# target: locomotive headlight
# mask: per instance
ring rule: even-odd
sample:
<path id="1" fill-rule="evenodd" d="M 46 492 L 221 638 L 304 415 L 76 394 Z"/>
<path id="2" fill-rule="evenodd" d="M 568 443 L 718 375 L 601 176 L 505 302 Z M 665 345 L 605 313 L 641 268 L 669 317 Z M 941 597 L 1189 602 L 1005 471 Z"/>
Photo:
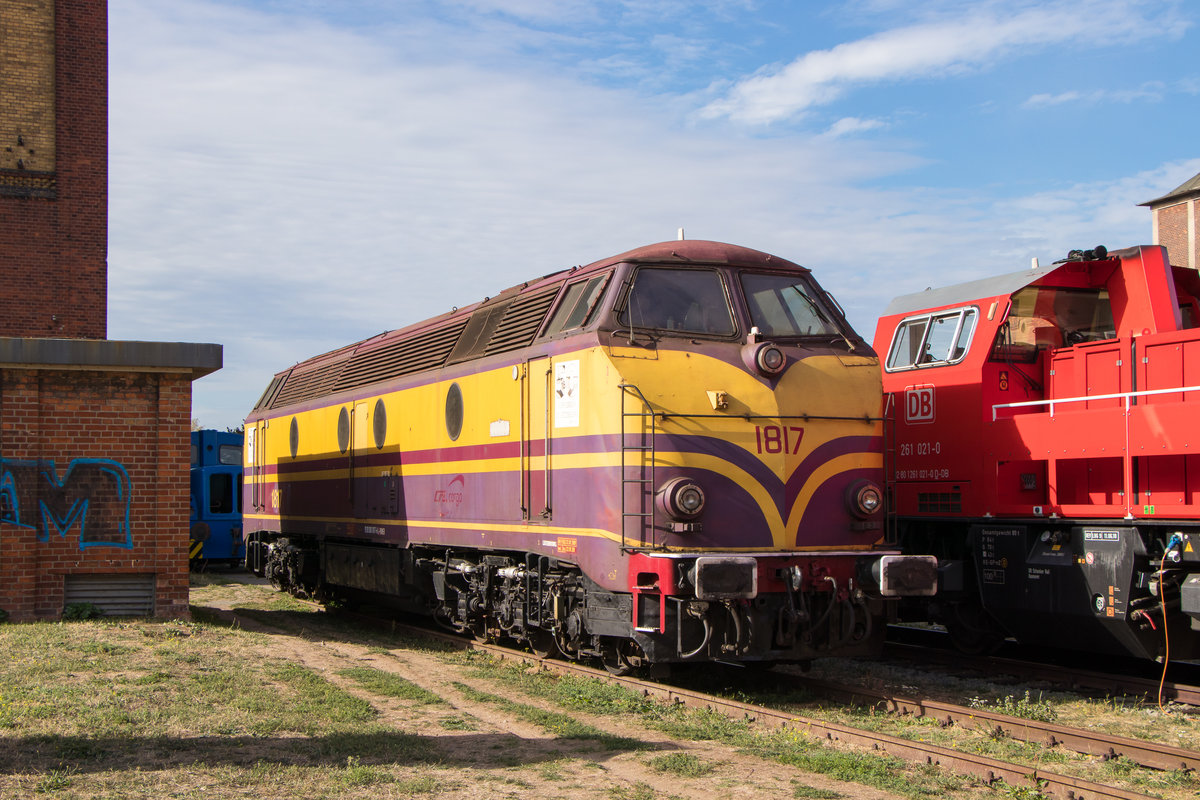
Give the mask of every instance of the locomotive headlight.
<path id="1" fill-rule="evenodd" d="M 875 514 L 883 507 L 883 494 L 879 486 L 873 482 L 864 480 L 852 485 L 847 496 L 847 503 L 852 514 L 860 518 L 865 519 Z"/>
<path id="2" fill-rule="evenodd" d="M 786 359 L 780 348 L 772 344 L 768 344 L 760 347 L 755 354 L 755 364 L 762 373 L 769 376 L 774 376 L 781 373 L 786 365 Z"/>
<path id="3" fill-rule="evenodd" d="M 701 513 L 705 504 L 705 495 L 701 487 L 689 478 L 683 477 L 676 477 L 663 484 L 656 494 L 657 505 L 665 514 L 678 521 L 688 521 L 696 519 Z"/>

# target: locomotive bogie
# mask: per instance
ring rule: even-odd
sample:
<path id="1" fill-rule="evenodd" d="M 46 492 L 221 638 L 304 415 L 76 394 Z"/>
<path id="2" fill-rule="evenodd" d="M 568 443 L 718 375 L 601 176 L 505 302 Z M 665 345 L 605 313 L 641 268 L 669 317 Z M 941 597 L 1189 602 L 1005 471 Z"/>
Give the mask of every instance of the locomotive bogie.
<path id="1" fill-rule="evenodd" d="M 600 659 L 613 668 L 686 660 L 805 660 L 819 655 L 872 653 L 894 603 L 880 591 L 880 558 L 906 559 L 882 549 L 882 428 L 877 360 L 803 269 L 755 252 L 709 242 L 659 245 L 529 284 L 452 315 L 312 359 L 276 377 L 246 424 L 248 564 L 289 591 L 327 601 L 382 603 L 428 614 L 452 629 L 525 642 L 537 651 Z M 754 318 L 741 298 L 742 286 L 756 290 L 755 304 L 799 302 L 793 315 L 812 318 L 787 337 L 780 304 Z M 932 563 L 912 557 L 901 593 L 925 592 L 934 586 Z M 671 291 L 652 303 L 645 287 Z"/>

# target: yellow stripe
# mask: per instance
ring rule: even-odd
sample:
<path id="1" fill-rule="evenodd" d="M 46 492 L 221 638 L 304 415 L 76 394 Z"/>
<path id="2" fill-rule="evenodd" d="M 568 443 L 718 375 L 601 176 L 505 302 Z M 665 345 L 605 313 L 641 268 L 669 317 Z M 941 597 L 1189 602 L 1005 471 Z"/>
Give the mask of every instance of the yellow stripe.
<path id="1" fill-rule="evenodd" d="M 407 527 L 431 529 L 445 529 L 502 533 L 516 533 L 533 536 L 565 536 L 581 538 L 598 538 L 620 543 L 621 536 L 601 529 L 522 525 L 508 525 L 497 523 L 479 523 L 431 520 L 403 520 L 380 518 L 376 519 L 355 519 L 356 523 L 371 525 L 403 525 Z M 667 552 L 705 552 L 714 551 L 729 552 L 762 553 L 764 548 L 747 548 L 679 546 L 661 549 Z M 870 545 L 855 546 L 839 545 L 805 547 L 804 552 L 816 551 L 861 550 L 870 549 Z M 334 523 L 347 523 L 346 518 L 287 516 L 288 521 Z M 266 521 L 279 521 L 279 516 L 261 514 L 244 514 L 245 518 Z M 633 540 L 626 540 L 626 544 L 631 547 L 637 546 Z"/>

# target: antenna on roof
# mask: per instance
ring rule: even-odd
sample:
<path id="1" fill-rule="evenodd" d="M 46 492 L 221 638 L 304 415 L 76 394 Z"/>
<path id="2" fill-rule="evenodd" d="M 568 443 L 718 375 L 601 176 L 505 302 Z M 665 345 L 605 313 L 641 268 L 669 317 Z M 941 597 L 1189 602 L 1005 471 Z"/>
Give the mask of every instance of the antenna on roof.
<path id="1" fill-rule="evenodd" d="M 677 240 L 681 241 L 685 240 L 685 233 L 683 227 L 679 227 L 677 231 Z"/>

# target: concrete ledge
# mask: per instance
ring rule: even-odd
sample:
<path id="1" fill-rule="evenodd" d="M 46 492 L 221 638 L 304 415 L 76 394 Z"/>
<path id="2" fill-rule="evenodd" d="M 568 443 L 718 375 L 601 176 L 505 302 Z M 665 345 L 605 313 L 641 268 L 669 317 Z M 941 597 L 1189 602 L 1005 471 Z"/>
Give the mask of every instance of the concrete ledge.
<path id="1" fill-rule="evenodd" d="M 187 372 L 193 381 L 221 369 L 223 362 L 223 345 L 205 343 L 122 341 L 94 339 L 69 339 L 0 337 L 0 368 L 16 368 L 81 369 L 141 372 Z"/>

